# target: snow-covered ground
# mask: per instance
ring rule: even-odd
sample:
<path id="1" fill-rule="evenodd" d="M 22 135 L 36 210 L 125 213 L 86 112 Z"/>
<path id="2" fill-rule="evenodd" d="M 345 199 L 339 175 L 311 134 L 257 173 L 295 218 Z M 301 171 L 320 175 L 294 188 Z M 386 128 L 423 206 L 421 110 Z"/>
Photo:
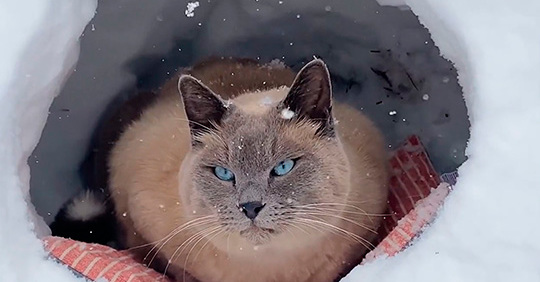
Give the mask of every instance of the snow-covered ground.
<path id="1" fill-rule="evenodd" d="M 422 23 L 429 27 L 432 36 L 444 56 L 455 62 L 459 75 L 459 81 L 463 86 L 471 120 L 471 136 L 467 151 L 469 159 L 459 170 L 461 175 L 455 188 L 435 222 L 414 245 L 398 256 L 356 269 L 346 281 L 442 281 L 540 281 L 540 226 L 535 222 L 540 213 L 540 179 L 535 175 L 540 165 L 540 152 L 536 149 L 540 131 L 540 84 L 537 79 L 540 73 L 540 1 L 475 1 L 461 0 L 447 1 L 427 0 L 405 1 L 419 17 Z"/>
<path id="2" fill-rule="evenodd" d="M 93 14 L 96 4 L 94 0 L 81 1 L 61 0 L 44 1 L 38 0 L 2 0 L 0 4 L 0 37 L 2 41 L 0 48 L 0 140 L 0 185 L 3 190 L 0 203 L 0 281 L 75 281 L 72 275 L 63 267 L 49 260 L 45 260 L 46 254 L 32 230 L 36 229 L 42 234 L 47 232 L 46 225 L 35 217 L 28 217 L 36 211 L 32 207 L 25 204 L 29 199 L 29 185 L 30 171 L 26 161 L 37 143 L 46 120 L 47 112 L 54 96 L 58 94 L 70 69 L 76 61 L 79 52 L 78 37 Z"/>
<path id="3" fill-rule="evenodd" d="M 419 42 L 431 43 L 419 30 L 414 18 L 397 9 L 379 9 L 370 1 L 211 1 L 203 1 L 192 11 L 186 11 L 187 1 L 101 1 L 97 14 L 85 31 L 79 66 L 52 107 L 41 146 L 31 156 L 47 117 L 47 109 L 60 89 L 78 51 L 76 39 L 93 14 L 96 0 L 74 1 L 5 0 L 0 3 L 0 38 L 9 38 L 9 44 L 0 45 L 0 98 L 2 102 L 0 114 L 0 178 L 5 194 L 0 199 L 0 215 L 5 219 L 0 227 L 0 281 L 74 281 L 67 271 L 46 260 L 27 216 L 29 173 L 26 157 L 32 165 L 32 189 L 41 214 L 55 213 L 58 203 L 82 184 L 75 169 L 83 158 L 92 132 L 102 111 L 115 95 L 134 87 L 153 87 L 164 78 L 174 62 L 188 63 L 210 53 L 253 56 L 268 60 L 278 56 L 270 50 L 278 50 L 288 64 L 297 64 L 313 52 L 324 58 L 342 82 L 357 77 L 348 93 L 338 97 L 355 103 L 375 118 L 386 133 L 391 144 L 414 129 L 424 126 L 428 132 L 421 132 L 440 171 L 449 170 L 464 159 L 449 161 L 463 149 L 458 141 L 468 137 L 462 104 L 446 95 L 459 94 L 450 69 L 443 70 L 435 50 L 420 46 Z M 538 81 L 540 61 L 540 4 L 535 0 L 448 1 L 424 0 L 405 0 L 426 26 L 443 55 L 455 63 L 464 92 L 471 121 L 471 135 L 467 150 L 468 160 L 461 168 L 459 181 L 436 221 L 413 246 L 397 256 L 356 268 L 345 281 L 540 281 L 540 227 L 535 224 L 535 216 L 540 215 L 540 179 L 534 175 L 540 164 L 540 154 L 534 143 L 540 138 L 540 85 Z M 382 106 L 376 107 L 373 91 L 382 94 L 371 73 L 364 70 L 380 63 L 384 67 L 390 64 L 360 52 L 370 48 L 381 50 L 394 46 L 392 73 L 401 73 L 402 65 L 411 66 L 411 80 L 426 78 L 425 82 L 413 86 L 399 74 L 394 81 L 402 81 L 405 87 L 398 88 L 410 98 L 406 103 L 384 96 Z M 411 126 L 391 125 L 404 118 L 411 122 Z M 439 112 L 445 104 L 453 121 L 445 120 L 447 112 Z M 402 4 L 400 0 L 385 0 L 389 3 Z M 442 114 L 441 119 L 434 119 L 434 114 Z"/>

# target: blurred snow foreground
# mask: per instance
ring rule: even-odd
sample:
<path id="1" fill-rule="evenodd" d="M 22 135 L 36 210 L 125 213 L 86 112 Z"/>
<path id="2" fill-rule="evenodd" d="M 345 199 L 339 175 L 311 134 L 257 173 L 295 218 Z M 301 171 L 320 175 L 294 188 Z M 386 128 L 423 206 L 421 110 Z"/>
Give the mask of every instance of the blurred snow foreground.
<path id="1" fill-rule="evenodd" d="M 536 281 L 540 281 L 540 226 L 534 223 L 534 217 L 540 215 L 540 179 L 535 174 L 540 165 L 540 151 L 535 147 L 540 136 L 540 84 L 538 80 L 540 73 L 540 2 L 535 0 L 493 1 L 381 0 L 381 4 L 408 5 L 430 31 L 443 56 L 455 63 L 468 107 L 471 121 L 471 136 L 467 152 L 469 159 L 459 170 L 460 178 L 437 219 L 411 247 L 396 256 L 356 268 L 344 281 Z M 38 237 L 49 232 L 29 202 L 29 173 L 27 158 L 37 143 L 47 117 L 48 107 L 61 88 L 78 57 L 78 38 L 93 15 L 97 5 L 96 0 L 73 1 L 67 0 L 5 0 L 0 3 L 0 37 L 4 40 L 0 47 L 0 62 L 0 181 L 3 193 L 0 199 L 0 215 L 3 219 L 0 229 L 0 281 L 77 281 L 67 269 L 47 259 Z M 248 0 L 240 2 L 250 5 Z"/>

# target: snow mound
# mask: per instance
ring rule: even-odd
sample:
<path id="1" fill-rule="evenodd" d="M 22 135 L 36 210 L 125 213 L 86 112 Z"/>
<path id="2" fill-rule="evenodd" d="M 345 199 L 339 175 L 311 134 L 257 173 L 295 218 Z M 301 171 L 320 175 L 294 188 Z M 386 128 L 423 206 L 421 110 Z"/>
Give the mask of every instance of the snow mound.
<path id="1" fill-rule="evenodd" d="M 540 226 L 529 220 L 529 216 L 540 216 L 540 206 L 537 202 L 540 196 L 540 178 L 535 176 L 540 165 L 540 152 L 537 148 L 537 141 L 540 137 L 540 110 L 540 85 L 537 80 L 540 75 L 540 33 L 540 3 L 536 1 L 490 1 L 488 5 L 481 1 L 456 0 L 452 1 L 420 0 L 405 0 L 412 10 L 429 29 L 443 56 L 453 61 L 458 71 L 460 84 L 463 86 L 471 120 L 471 137 L 467 152 L 469 159 L 460 169 L 458 182 L 435 223 L 429 228 L 413 246 L 397 256 L 357 268 L 343 281 L 409 281 L 414 282 L 435 281 L 540 281 L 540 274 L 538 260 L 540 253 Z M 402 1 L 391 1 L 396 4 Z"/>
<path id="2" fill-rule="evenodd" d="M 75 281 L 74 276 L 66 268 L 46 259 L 46 255 L 40 242 L 32 231 L 36 231 L 39 236 L 46 235 L 49 231 L 41 218 L 37 217 L 33 206 L 29 205 L 29 180 L 30 176 L 27 159 L 37 143 L 46 120 L 48 110 L 53 98 L 59 91 L 77 59 L 79 50 L 78 39 L 84 27 L 92 17 L 97 4 L 95 0 L 76 1 L 62 0 L 49 1 L 33 0 L 7 0 L 0 3 L 0 37 L 9 40 L 0 46 L 0 99 L 1 103 L 0 120 L 0 165 L 2 169 L 0 176 L 0 183 L 3 193 L 0 199 L 0 215 L 2 219 L 0 230 L 0 281 Z"/>

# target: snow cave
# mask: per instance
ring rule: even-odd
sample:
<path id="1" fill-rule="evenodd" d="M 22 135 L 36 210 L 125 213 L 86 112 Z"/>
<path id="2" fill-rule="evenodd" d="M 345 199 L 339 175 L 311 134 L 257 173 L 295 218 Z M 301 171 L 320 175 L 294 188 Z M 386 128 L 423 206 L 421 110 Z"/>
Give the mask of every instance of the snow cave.
<path id="1" fill-rule="evenodd" d="M 447 4 L 432 0 L 300 1 L 283 0 L 197 1 L 73 1 L 59 0 L 48 2 L 26 0 L 28 6 L 12 0 L 0 5 L 1 36 L 13 38 L 13 45 L 0 47 L 0 55 L 5 63 L 0 69 L 0 96 L 3 101 L 0 163 L 5 170 L 1 173 L 5 194 L 0 200 L 0 210 L 6 220 L 0 230 L 0 281 L 78 281 L 65 267 L 48 258 L 39 239 L 50 234 L 48 228 L 62 204 L 85 187 L 85 164 L 96 129 L 110 107 L 136 90 L 155 89 L 181 66 L 187 66 L 210 55 L 256 58 L 263 63 L 281 61 L 297 70 L 314 56 L 322 58 L 330 69 L 336 99 L 353 105 L 371 117 L 385 135 L 389 151 L 398 148 L 410 135 L 416 135 L 423 144 L 435 171 L 454 187 L 434 221 L 412 244 L 394 257 L 380 259 L 355 268 L 343 281 L 430 281 L 435 277 L 440 281 L 533 281 L 540 278 L 535 260 L 539 255 L 540 243 L 530 235 L 540 235 L 539 227 L 525 224 L 519 214 L 540 214 L 540 208 L 534 201 L 540 194 L 540 180 L 533 176 L 540 159 L 533 142 L 540 134 L 540 113 L 534 109 L 540 104 L 540 86 L 535 81 L 536 65 L 540 64 L 540 43 L 528 35 L 539 33 L 540 21 L 535 17 L 540 8 L 534 1 L 521 0 L 522 5 L 501 1 L 490 3 L 491 9 L 483 9 L 482 1 L 457 0 Z M 524 234 L 515 234 L 507 224 L 519 224 Z M 493 257 L 502 251 L 512 260 L 500 261 Z M 504 99 L 510 93 L 519 93 L 520 99 Z M 501 202 L 508 207 L 501 211 Z"/>

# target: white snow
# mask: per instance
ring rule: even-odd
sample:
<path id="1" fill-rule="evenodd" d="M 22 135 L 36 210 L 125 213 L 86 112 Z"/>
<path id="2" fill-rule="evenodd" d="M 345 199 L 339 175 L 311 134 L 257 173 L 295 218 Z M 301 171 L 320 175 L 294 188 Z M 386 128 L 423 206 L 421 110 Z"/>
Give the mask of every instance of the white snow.
<path id="1" fill-rule="evenodd" d="M 49 231 L 41 218 L 36 217 L 33 207 L 29 205 L 29 187 L 30 171 L 27 163 L 27 159 L 37 143 L 46 120 L 48 109 L 54 96 L 58 94 L 77 58 L 79 50 L 78 39 L 88 21 L 92 18 L 96 5 L 96 0 L 75 1 L 65 0 L 44 1 L 38 0 L 5 0 L 0 3 L 0 37 L 4 40 L 0 46 L 0 134 L 0 166 L 2 170 L 0 174 L 0 185 L 2 189 L 0 200 L 0 216 L 2 220 L 0 227 L 0 281 L 77 281 L 65 267 L 45 259 L 46 255 L 40 242 L 31 230 L 35 230 L 39 236 L 46 235 Z"/>
<path id="2" fill-rule="evenodd" d="M 397 256 L 355 269 L 344 281 L 412 281 L 416 282 L 433 281 L 540 281 L 540 227 L 535 220 L 540 214 L 540 179 L 536 176 L 540 163 L 540 155 L 537 143 L 540 137 L 540 85 L 537 80 L 540 75 L 540 3 L 536 1 L 480 1 L 458 0 L 448 1 L 426 0 L 408 0 L 407 3 L 429 29 L 435 42 L 440 48 L 443 55 L 455 62 L 464 91 L 472 122 L 470 143 L 467 149 L 469 160 L 460 168 L 458 182 L 446 203 L 438 219 L 413 246 Z"/>
<path id="3" fill-rule="evenodd" d="M 186 17 L 194 17 L 195 15 L 194 11 L 195 11 L 196 8 L 200 6 L 200 3 L 197 1 L 193 2 L 188 2 L 187 5 L 185 12 Z"/>
<path id="4" fill-rule="evenodd" d="M 465 114 L 459 100 L 451 99 L 458 88 L 452 71 L 438 58 L 430 40 L 410 16 L 403 16 L 406 9 L 380 8 L 370 1 L 323 1 L 212 1 L 196 9 L 203 25 L 177 14 L 187 5 L 182 1 L 134 1 L 127 2 L 100 1 L 100 10 L 84 35 L 80 64 L 53 106 L 42 143 L 31 158 L 33 194 L 41 214 L 55 214 L 58 206 L 80 186 L 77 167 L 86 153 L 91 134 L 104 108 L 115 95 L 135 84 L 136 78 L 147 65 L 134 59 L 169 56 L 188 63 L 209 54 L 242 55 L 269 60 L 280 56 L 286 64 L 297 64 L 315 53 L 323 58 L 334 74 L 345 79 L 358 78 L 349 95 L 341 98 L 365 109 L 389 134 L 390 147 L 411 131 L 423 128 L 422 137 L 436 162 L 443 168 L 452 168 L 464 159 L 447 160 L 463 151 L 467 132 L 463 129 Z M 472 125 L 467 161 L 460 169 L 458 182 L 436 222 L 408 249 L 397 256 L 356 268 L 344 281 L 442 281 L 540 281 L 540 228 L 534 220 L 540 213 L 540 179 L 535 176 L 540 163 L 537 142 L 540 138 L 540 86 L 538 82 L 540 59 L 540 5 L 537 0 L 448 1 L 426 0 L 404 0 L 428 28 L 444 56 L 455 63 L 466 99 Z M 76 279 L 54 263 L 43 259 L 45 255 L 35 235 L 30 232 L 33 226 L 41 236 L 48 232 L 28 202 L 29 169 L 26 163 L 41 134 L 52 98 L 58 93 L 77 56 L 77 38 L 93 15 L 96 0 L 73 1 L 5 0 L 0 4 L 0 38 L 9 38 L 9 44 L 0 45 L 0 133 L 0 180 L 4 193 L 0 199 L 0 216 L 5 219 L 0 228 L 0 281 L 70 281 Z M 373 81 L 374 74 L 362 71 L 374 66 L 385 72 L 393 83 L 391 91 L 403 91 L 419 99 L 420 104 L 389 100 L 378 108 L 373 106 L 379 97 L 388 94 Z M 445 108 L 452 112 L 453 122 L 444 122 L 434 119 Z M 167 59 L 157 69 L 164 75 L 174 72 Z M 405 119 L 415 127 L 406 127 L 404 122 L 393 125 L 391 118 Z M 379 48 L 377 55 L 366 55 L 369 48 Z M 401 0 L 384 0 L 393 4 L 406 4 Z M 147 87 L 159 83 L 146 78 Z M 334 86 L 340 91 L 345 87 L 345 82 Z M 61 110 L 69 107 L 69 115 Z"/>
<path id="5" fill-rule="evenodd" d="M 229 108 L 233 103 L 234 102 L 230 99 L 226 99 L 228 100 L 225 100 L 223 105 L 225 108 Z"/>
<path id="6" fill-rule="evenodd" d="M 278 58 L 272 60 L 267 64 L 266 64 L 268 67 L 278 69 L 282 69 L 286 67 L 285 63 L 279 59 L 276 59 Z M 291 46 L 294 44 L 290 43 Z"/>
<path id="7" fill-rule="evenodd" d="M 285 119 L 289 120 L 287 119 L 292 119 L 294 117 L 295 113 L 288 108 L 283 109 L 280 113 L 281 117 L 281 118 Z"/>

